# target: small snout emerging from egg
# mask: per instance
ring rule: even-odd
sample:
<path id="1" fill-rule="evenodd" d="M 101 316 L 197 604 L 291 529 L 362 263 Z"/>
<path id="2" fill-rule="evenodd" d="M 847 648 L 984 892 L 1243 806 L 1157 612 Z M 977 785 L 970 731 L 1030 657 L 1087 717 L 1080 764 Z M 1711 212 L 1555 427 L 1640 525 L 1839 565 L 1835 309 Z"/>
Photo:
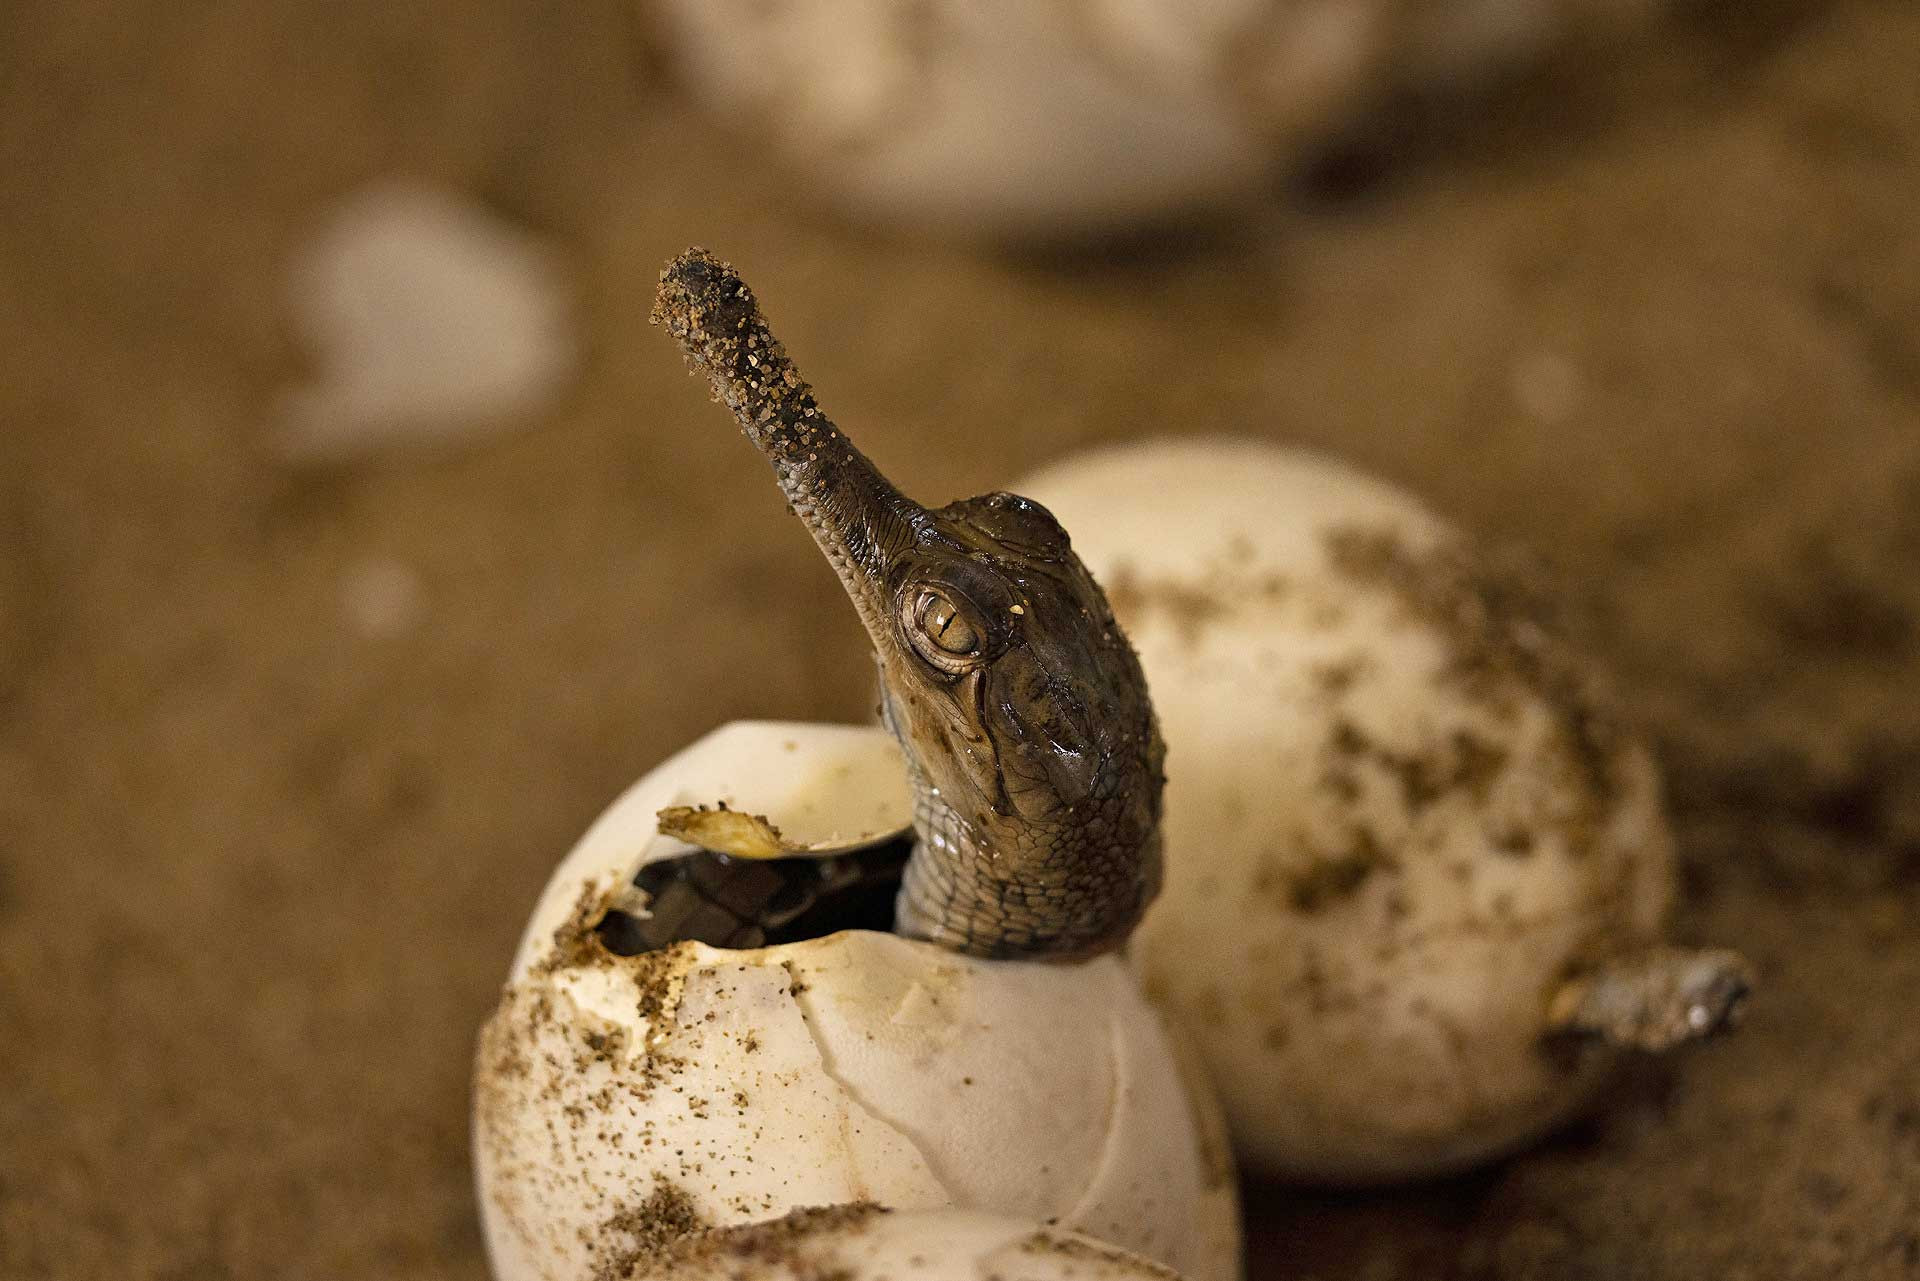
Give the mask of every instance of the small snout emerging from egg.
<path id="1" fill-rule="evenodd" d="M 853 930 L 780 946 L 733 951 L 688 941 L 630 957 L 608 950 L 595 929 L 609 911 L 644 910 L 631 889 L 637 867 L 690 849 L 658 831 L 658 811 L 708 807 L 759 816 L 794 846 L 856 844 L 906 827 L 906 790 L 898 747 L 882 729 L 740 722 L 720 728 L 648 774 L 616 802 L 554 873 L 481 1044 L 476 1066 L 475 1155 L 489 1249 L 498 1281 L 556 1281 L 594 1275 L 620 1240 L 640 1235 L 657 1244 L 696 1230 L 770 1219 L 800 1207 L 874 1201 L 905 1211 L 961 1208 L 1056 1224 L 1136 1252 L 1200 1281 L 1227 1281 L 1237 1275 L 1239 1240 L 1232 1166 L 1210 1097 L 1184 1077 L 1159 1022 L 1124 963 L 1112 955 L 1081 964 L 984 961 L 890 934 Z"/>

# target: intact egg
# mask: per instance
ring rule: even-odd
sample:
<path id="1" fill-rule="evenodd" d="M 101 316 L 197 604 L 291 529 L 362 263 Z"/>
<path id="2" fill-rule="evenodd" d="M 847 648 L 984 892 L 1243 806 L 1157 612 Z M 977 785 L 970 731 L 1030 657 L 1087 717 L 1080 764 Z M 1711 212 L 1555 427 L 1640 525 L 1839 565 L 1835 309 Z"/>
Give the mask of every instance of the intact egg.
<path id="1" fill-rule="evenodd" d="M 499 1281 L 588 1276 L 606 1260 L 595 1243 L 650 1203 L 687 1230 L 764 1220 L 800 1207 L 872 1200 L 903 1210 L 968 1209 L 1057 1224 L 1134 1251 L 1201 1281 L 1223 1281 L 1237 1274 L 1239 1242 L 1232 1164 L 1203 1083 L 1184 1077 L 1160 1023 L 1124 962 L 1111 955 L 1076 964 L 979 960 L 891 934 L 857 930 L 746 951 L 689 942 L 628 956 L 607 946 L 607 921 L 635 910 L 635 870 L 694 848 L 659 831 L 659 812 L 739 815 L 748 828 L 793 850 L 849 848 L 899 832 L 911 819 L 903 764 L 891 735 L 877 728 L 741 722 L 720 728 L 645 776 L 611 807 L 556 870 L 527 930 L 498 1008 L 483 1032 L 476 1066 L 475 1155 L 489 1251 Z"/>
<path id="2" fill-rule="evenodd" d="M 1658 1050 L 1726 1025 L 1747 991 L 1738 957 L 1661 945 L 1674 893 L 1673 851 L 1654 763 L 1527 576 L 1502 571 L 1407 493 L 1323 458 L 1248 441 L 1147 443 L 1066 461 L 1018 486 L 1063 521 L 1139 652 L 1167 744 L 1166 887 L 1134 942 L 1149 991 L 1184 1024 L 1218 1085 L 1242 1159 L 1264 1172 L 1315 1181 L 1363 1184 L 1450 1172 L 1516 1148 L 1588 1102 L 1619 1045 Z"/>

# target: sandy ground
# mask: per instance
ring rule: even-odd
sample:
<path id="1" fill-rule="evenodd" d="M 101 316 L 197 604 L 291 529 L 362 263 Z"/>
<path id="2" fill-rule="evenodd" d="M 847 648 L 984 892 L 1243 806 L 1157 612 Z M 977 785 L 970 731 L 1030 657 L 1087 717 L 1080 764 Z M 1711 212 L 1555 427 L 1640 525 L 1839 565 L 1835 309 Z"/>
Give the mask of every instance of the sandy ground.
<path id="1" fill-rule="evenodd" d="M 813 213 L 654 88 L 612 3 L 113 3 L 0 7 L 0 1110 L 0 1274 L 9 1277 L 481 1277 L 466 1150 L 467 1059 L 526 911 L 555 858 L 622 783 L 717 721 L 743 715 L 857 719 L 868 679 L 853 619 L 761 469 L 644 315 L 658 264 L 691 241 L 738 261 L 838 417 L 907 489 L 931 500 L 978 491 L 1079 446 L 1151 432 L 1241 431 L 1323 446 L 1412 485 L 1488 539 L 1520 541 L 1555 561 L 1665 752 L 1686 852 L 1689 937 L 1738 942 L 1758 960 L 1766 990 L 1739 1038 L 1627 1081 L 1598 1119 L 1499 1170 L 1439 1187 L 1354 1198 L 1256 1190 L 1256 1277 L 1895 1278 L 1920 1271 L 1920 278 L 1920 9 L 1895 0 L 1696 14 L 1606 72 L 1579 61 L 1483 102 L 1407 112 L 1388 179 L 1335 198 L 1368 163 L 1329 165 L 1313 194 L 1281 193 L 1244 228 L 1184 251 L 1014 259 L 870 238 Z M 298 367 L 279 306 L 277 265 L 326 198 L 394 169 L 458 182 L 555 237 L 585 303 L 590 368 L 562 412 L 487 446 L 313 470 L 278 462 L 264 429 L 274 387 Z M 419 615 L 393 635 L 365 635 L 343 604 L 356 577 L 392 561 L 420 576 Z"/>

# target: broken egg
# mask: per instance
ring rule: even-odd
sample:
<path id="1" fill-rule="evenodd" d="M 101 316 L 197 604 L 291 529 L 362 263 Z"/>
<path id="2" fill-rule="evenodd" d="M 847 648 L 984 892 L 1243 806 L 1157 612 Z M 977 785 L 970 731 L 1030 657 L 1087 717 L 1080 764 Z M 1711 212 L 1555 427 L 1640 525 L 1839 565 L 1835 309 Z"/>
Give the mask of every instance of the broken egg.
<path id="1" fill-rule="evenodd" d="M 703 1233 L 656 1253 L 644 1244 L 626 1246 L 618 1237 L 608 1244 L 616 1251 L 626 1247 L 640 1256 L 631 1271 L 613 1271 L 613 1276 L 670 1277 L 678 1281 L 735 1281 L 748 1276 L 760 1281 L 1009 1281 L 1179 1281 L 1171 1270 L 1083 1235 L 1048 1226 L 977 1212 L 949 1210 L 895 1212 L 869 1203 L 798 1210 L 773 1221 Z"/>
<path id="2" fill-rule="evenodd" d="M 1585 1105 L 1620 1045 L 1659 1050 L 1724 1026 L 1746 994 L 1746 971 L 1735 955 L 1661 947 L 1674 889 L 1673 853 L 1654 764 L 1528 575 L 1501 569 L 1406 493 L 1329 460 L 1252 441 L 1150 442 L 1069 460 L 1019 485 L 1067 526 L 1140 654 L 1167 746 L 1166 887 L 1135 939 L 1147 988 L 1186 1028 L 1218 1084 L 1238 1150 L 1249 1166 L 1282 1176 L 1350 1184 L 1395 1180 L 1460 1169 L 1522 1145 Z"/>
<path id="3" fill-rule="evenodd" d="M 679 832 L 690 815 L 741 815 L 719 825 L 728 840 L 773 841 L 785 850 L 846 849 L 894 837 L 909 826 L 912 807 L 895 740 L 881 728 L 742 722 L 720 728 L 643 777 L 606 812 L 556 870 L 530 922 L 498 1008 L 483 1032 L 475 1070 L 475 1159 L 490 1255 L 499 1281 L 591 1276 L 610 1225 L 676 1232 L 769 1219 L 799 1207 L 872 1200 L 901 1210 L 968 1209 L 1057 1224 L 1136 1252 L 1201 1281 L 1237 1276 L 1239 1241 L 1232 1165 L 1209 1097 L 1184 1075 L 1132 972 L 1112 955 L 1077 964 L 983 961 L 887 933 L 857 930 L 747 951 L 689 942 L 623 956 L 602 940 L 608 921 L 647 908 L 633 884 L 637 868 L 694 848 L 659 831 L 661 810 Z"/>

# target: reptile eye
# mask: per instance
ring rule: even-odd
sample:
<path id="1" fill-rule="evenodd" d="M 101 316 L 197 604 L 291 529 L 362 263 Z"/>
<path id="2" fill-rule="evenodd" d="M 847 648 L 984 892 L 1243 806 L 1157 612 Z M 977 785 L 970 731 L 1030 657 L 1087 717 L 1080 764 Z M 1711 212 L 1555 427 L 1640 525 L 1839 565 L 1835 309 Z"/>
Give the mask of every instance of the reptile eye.
<path id="1" fill-rule="evenodd" d="M 921 592 L 920 597 L 920 628 L 932 642 L 948 653 L 973 653 L 979 646 L 979 635 L 949 596 L 942 592 Z"/>
<path id="2" fill-rule="evenodd" d="M 934 589 L 922 592 L 919 603 L 919 620 L 922 630 L 942 651 L 957 655 L 970 655 L 978 646 L 978 634 L 950 598 Z"/>
<path id="3" fill-rule="evenodd" d="M 950 672 L 957 672 L 973 665 L 980 655 L 983 639 L 982 631 L 972 618 L 971 610 L 937 587 L 921 587 L 910 598 L 905 630 L 916 652 L 934 666 Z"/>

